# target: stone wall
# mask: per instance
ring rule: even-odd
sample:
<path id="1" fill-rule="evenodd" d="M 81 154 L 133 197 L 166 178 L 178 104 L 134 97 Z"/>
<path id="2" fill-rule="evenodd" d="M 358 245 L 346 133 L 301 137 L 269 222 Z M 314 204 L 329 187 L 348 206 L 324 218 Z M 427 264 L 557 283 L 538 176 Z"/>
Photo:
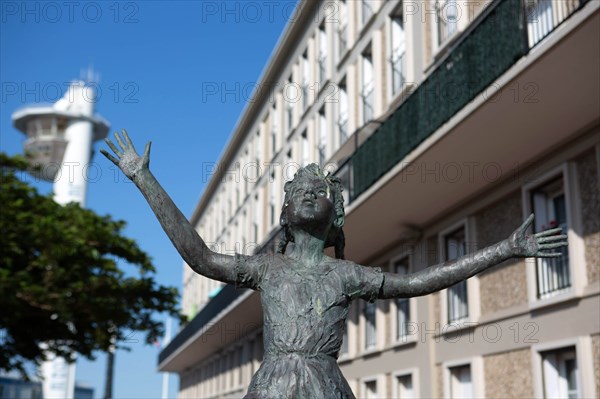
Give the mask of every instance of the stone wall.
<path id="1" fill-rule="evenodd" d="M 599 180 L 596 155 L 594 150 L 590 150 L 576 160 L 577 173 L 580 198 L 581 213 L 587 270 L 587 278 L 589 284 L 600 281 L 600 196 L 598 182 Z"/>
<path id="2" fill-rule="evenodd" d="M 484 356 L 485 397 L 490 398 L 533 398 L 533 380 L 530 348 Z"/>
<path id="3" fill-rule="evenodd" d="M 479 274 L 481 313 L 483 315 L 516 305 L 527 303 L 527 288 L 526 265 L 524 260 L 511 260 L 502 263 L 486 272 Z M 476 246 L 480 249 L 506 239 L 516 228 L 522 224 L 522 207 L 520 191 L 517 191 L 475 214 L 477 239 Z"/>

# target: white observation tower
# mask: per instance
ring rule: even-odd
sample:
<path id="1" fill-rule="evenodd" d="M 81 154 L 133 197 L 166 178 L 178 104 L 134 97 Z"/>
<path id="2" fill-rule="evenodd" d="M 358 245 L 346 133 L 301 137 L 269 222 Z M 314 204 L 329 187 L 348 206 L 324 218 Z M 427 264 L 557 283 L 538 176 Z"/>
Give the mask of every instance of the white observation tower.
<path id="1" fill-rule="evenodd" d="M 98 115 L 94 115 L 94 108 L 96 97 L 93 87 L 82 81 L 74 81 L 69 87 L 65 95 L 54 104 L 27 106 L 13 113 L 12 117 L 14 126 L 27 136 L 24 146 L 33 164 L 40 167 L 36 175 L 45 180 L 54 182 L 53 190 L 55 201 L 63 205 L 70 202 L 76 202 L 85 207 L 86 200 L 87 176 L 93 149 L 93 142 L 105 138 L 109 130 L 109 123 Z"/>
<path id="2" fill-rule="evenodd" d="M 105 138 L 109 129 L 108 122 L 94 113 L 96 94 L 91 86 L 82 81 L 74 81 L 70 85 L 65 95 L 54 104 L 46 105 L 33 105 L 25 107 L 13 113 L 12 118 L 14 126 L 27 136 L 24 146 L 32 165 L 37 166 L 38 170 L 34 174 L 44 180 L 54 182 L 53 188 L 54 198 L 57 203 L 63 205 L 74 201 L 84 208 L 86 200 L 87 180 L 93 149 L 93 142 Z M 42 364 L 41 372 L 44 377 L 43 386 L 43 399 L 70 399 L 74 398 L 75 372 L 75 363 L 69 365 L 65 359 L 48 354 L 48 360 Z"/>

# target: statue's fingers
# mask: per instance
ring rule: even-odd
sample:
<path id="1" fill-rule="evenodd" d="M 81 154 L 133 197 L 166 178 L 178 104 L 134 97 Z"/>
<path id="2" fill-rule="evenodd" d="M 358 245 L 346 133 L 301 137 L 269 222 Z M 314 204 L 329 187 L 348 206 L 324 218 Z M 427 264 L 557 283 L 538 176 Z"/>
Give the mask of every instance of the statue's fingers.
<path id="1" fill-rule="evenodd" d="M 125 150 L 126 152 L 127 148 L 124 143 L 122 139 L 118 133 L 119 132 L 115 132 L 114 135 L 116 140 L 121 148 L 122 148 L 124 152 Z"/>
<path id="2" fill-rule="evenodd" d="M 550 249 L 563 247 L 567 246 L 567 242 L 564 241 L 562 242 L 551 244 L 543 244 L 539 245 L 539 249 Z"/>
<path id="3" fill-rule="evenodd" d="M 534 234 L 535 237 L 541 237 L 545 236 L 554 235 L 558 233 L 562 232 L 562 228 L 558 227 L 559 228 L 550 229 Z"/>
<path id="4" fill-rule="evenodd" d="M 565 240 L 569 237 L 568 236 L 563 234 L 564 235 L 541 236 L 543 237 L 537 239 L 537 242 L 540 243 L 555 241 L 560 240 Z"/>
<path id="5" fill-rule="evenodd" d="M 526 231 L 532 223 L 534 219 L 534 215 L 533 213 L 529 215 L 529 216 L 520 227 L 519 230 L 520 231 Z"/>
<path id="6" fill-rule="evenodd" d="M 150 141 L 146 144 L 143 156 L 143 158 L 149 160 L 149 158 L 151 147 L 152 142 Z"/>
<path id="7" fill-rule="evenodd" d="M 126 130 L 124 129 L 122 129 L 122 133 L 126 143 L 133 151 L 137 153 L 133 144 Z"/>
<path id="8" fill-rule="evenodd" d="M 536 253 L 535 257 L 544 258 L 554 258 L 563 256 L 563 253 L 557 252 L 549 253 L 545 253 L 540 252 Z"/>
<path id="9" fill-rule="evenodd" d="M 118 157 L 122 157 L 122 153 L 110 139 L 106 138 L 105 141 L 106 143 L 111 149 Z"/>
<path id="10" fill-rule="evenodd" d="M 100 149 L 100 152 L 112 162 L 116 165 L 118 166 L 118 163 L 119 161 L 105 150 L 104 149 Z"/>

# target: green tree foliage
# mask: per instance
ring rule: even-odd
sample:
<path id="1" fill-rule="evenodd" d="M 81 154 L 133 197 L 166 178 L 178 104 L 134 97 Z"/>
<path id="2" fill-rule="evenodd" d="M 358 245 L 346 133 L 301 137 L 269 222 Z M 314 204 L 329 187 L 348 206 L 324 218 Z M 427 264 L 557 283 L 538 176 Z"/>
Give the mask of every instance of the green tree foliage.
<path id="1" fill-rule="evenodd" d="M 28 168 L 26 159 L 18 156 L 12 157 L 0 152 L 0 369 L 24 371 L 24 365 L 29 361 L 39 364 L 46 357 L 39 344 L 46 343 L 51 351 L 70 360 L 76 352 L 91 359 L 95 350 L 107 351 L 111 344 L 111 334 L 121 343 L 133 331 L 144 331 L 147 344 L 155 341 L 163 332 L 162 324 L 151 317 L 156 312 L 166 312 L 178 317 L 176 288 L 158 285 L 154 278 L 155 269 L 148 255 L 142 251 L 134 241 L 121 235 L 126 222 L 112 220 L 110 216 L 100 216 L 75 204 L 60 206 L 49 196 L 40 195 L 37 190 L 18 178 Z M 136 277 L 131 277 L 118 267 L 119 262 L 126 262 L 137 269 Z"/>

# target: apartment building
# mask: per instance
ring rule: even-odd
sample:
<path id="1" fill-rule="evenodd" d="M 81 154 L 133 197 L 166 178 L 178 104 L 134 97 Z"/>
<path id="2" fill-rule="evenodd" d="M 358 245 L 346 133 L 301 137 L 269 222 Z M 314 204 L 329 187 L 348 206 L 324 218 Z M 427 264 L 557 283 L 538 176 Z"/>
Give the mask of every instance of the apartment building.
<path id="1" fill-rule="evenodd" d="M 600 2 L 591 0 L 452 0 L 392 1 L 327 0 L 300 2 L 264 71 L 253 101 L 248 104 L 191 219 L 201 236 L 221 253 L 273 251 L 280 237 L 279 219 L 285 183 L 301 165 L 317 162 L 343 179 L 346 211 L 346 259 L 405 275 L 469 253 L 508 237 L 530 213 L 536 212 L 535 231 L 559 225 L 567 232 L 569 245 L 558 259 L 510 260 L 451 288 L 423 297 L 352 304 L 347 323 L 347 331 L 338 361 L 357 398 L 462 397 L 599 397 L 600 393 Z M 159 369 L 180 375 L 180 398 L 242 397 L 262 358 L 262 313 L 259 294 L 205 279 L 184 266 L 183 308 L 191 320 L 159 355 Z"/>

